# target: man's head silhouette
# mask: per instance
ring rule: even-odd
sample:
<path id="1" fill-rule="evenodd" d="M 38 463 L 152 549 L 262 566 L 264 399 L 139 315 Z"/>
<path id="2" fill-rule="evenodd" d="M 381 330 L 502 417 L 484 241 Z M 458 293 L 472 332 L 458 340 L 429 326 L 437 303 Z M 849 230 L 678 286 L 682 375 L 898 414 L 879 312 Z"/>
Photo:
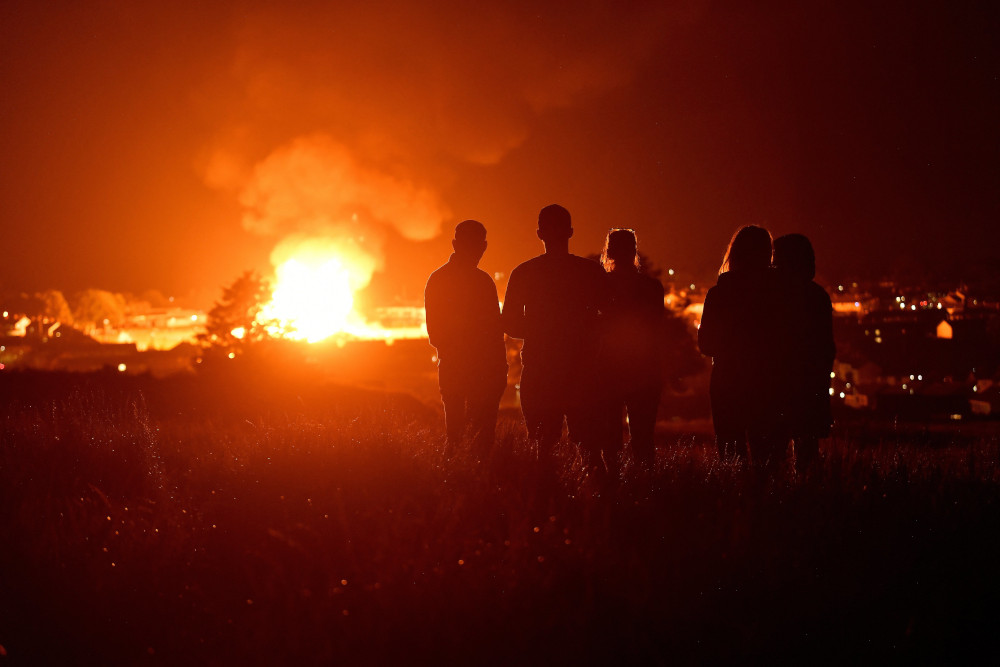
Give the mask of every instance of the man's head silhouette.
<path id="1" fill-rule="evenodd" d="M 455 237 L 452 244 L 457 256 L 477 264 L 482 257 L 487 246 L 485 227 L 478 221 L 469 219 L 459 223 L 455 229 Z"/>
<path id="2" fill-rule="evenodd" d="M 568 240 L 573 234 L 570 212 L 556 203 L 542 208 L 539 214 L 537 236 L 546 244 L 546 250 L 560 247 L 564 245 L 568 248 Z"/>

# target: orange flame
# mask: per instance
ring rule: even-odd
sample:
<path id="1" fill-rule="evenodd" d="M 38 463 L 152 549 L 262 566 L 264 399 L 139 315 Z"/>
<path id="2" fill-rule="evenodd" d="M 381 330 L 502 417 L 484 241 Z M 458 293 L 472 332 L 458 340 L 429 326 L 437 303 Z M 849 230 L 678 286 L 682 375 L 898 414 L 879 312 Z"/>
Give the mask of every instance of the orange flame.
<path id="1" fill-rule="evenodd" d="M 262 319 L 276 323 L 269 329 L 272 335 L 314 343 L 339 335 L 358 338 L 391 340 L 427 336 L 422 325 L 388 328 L 368 322 L 354 309 L 356 292 L 368 284 L 377 265 L 377 259 L 350 241 L 321 238 L 291 237 L 281 243 L 271 255 L 276 267 L 272 299 L 262 310 Z"/>
<path id="2" fill-rule="evenodd" d="M 288 330 L 287 336 L 294 339 L 316 342 L 347 329 L 354 302 L 348 272 L 337 257 L 302 259 L 292 258 L 279 265 L 276 270 L 276 282 L 271 301 L 264 310 L 264 317 L 275 320 Z"/>

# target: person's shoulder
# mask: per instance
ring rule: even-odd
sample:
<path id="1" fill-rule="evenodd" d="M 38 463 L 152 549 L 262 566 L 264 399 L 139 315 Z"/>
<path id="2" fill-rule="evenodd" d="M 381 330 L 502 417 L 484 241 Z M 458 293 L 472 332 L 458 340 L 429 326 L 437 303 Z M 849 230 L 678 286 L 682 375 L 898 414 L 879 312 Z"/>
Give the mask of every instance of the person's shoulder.
<path id="1" fill-rule="evenodd" d="M 831 299 L 827 291 L 820 285 L 814 281 L 808 281 L 806 288 L 809 298 L 819 303 L 830 304 L 832 309 L 832 304 Z"/>
<path id="2" fill-rule="evenodd" d="M 571 253 L 569 257 L 571 261 L 582 266 L 595 267 L 604 272 L 604 270 L 600 263 L 596 259 L 576 255 Z"/>
<path id="3" fill-rule="evenodd" d="M 639 275 L 642 283 L 651 289 L 655 288 L 662 291 L 664 289 L 662 283 L 658 279 L 654 277 L 644 273 L 640 273 Z"/>
<path id="4" fill-rule="evenodd" d="M 545 255 L 538 255 L 522 262 L 513 268 L 512 273 L 517 272 L 522 272 L 533 268 L 541 264 L 545 260 Z"/>
<path id="5" fill-rule="evenodd" d="M 545 258 L 545 255 L 539 255 L 522 262 L 513 268 L 510 274 L 510 279 L 512 279 L 516 276 L 525 277 L 539 270 L 543 263 Z"/>
<path id="6" fill-rule="evenodd" d="M 582 273 L 585 272 L 595 275 L 605 276 L 606 272 L 602 265 L 596 260 L 571 254 L 569 256 L 569 262 Z"/>
<path id="7" fill-rule="evenodd" d="M 488 283 L 491 285 L 495 286 L 494 278 L 487 272 L 481 268 L 475 267 L 473 273 L 473 279 L 479 282 L 484 283 Z"/>
<path id="8" fill-rule="evenodd" d="M 719 274 L 717 280 L 715 287 L 725 289 L 731 285 L 739 282 L 740 276 L 734 271 L 730 270 Z"/>
<path id="9" fill-rule="evenodd" d="M 716 284 L 709 289 L 709 294 L 713 294 L 718 297 L 729 293 L 738 288 L 740 282 L 739 277 L 735 275 L 731 270 L 718 275 Z"/>
<path id="10" fill-rule="evenodd" d="M 430 273 L 427 282 L 428 286 L 445 278 L 449 270 L 450 263 L 445 263 Z"/>

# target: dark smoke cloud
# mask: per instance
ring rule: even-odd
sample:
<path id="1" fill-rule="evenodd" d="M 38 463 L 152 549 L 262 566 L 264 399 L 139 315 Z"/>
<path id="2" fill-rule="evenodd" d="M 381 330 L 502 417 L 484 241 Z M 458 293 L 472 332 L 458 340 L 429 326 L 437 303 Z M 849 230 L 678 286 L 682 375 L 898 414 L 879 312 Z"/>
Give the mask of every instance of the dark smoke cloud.
<path id="1" fill-rule="evenodd" d="M 355 7 L 257 9 L 240 23 L 230 69 L 205 84 L 204 103 L 227 117 L 203 165 L 208 183 L 227 186 L 246 178 L 252 165 L 263 156 L 290 144 L 303 151 L 300 137 L 323 133 L 343 149 L 343 160 L 364 163 L 369 176 L 441 184 L 460 163 L 496 164 L 530 135 L 534 120 L 546 111 L 578 104 L 627 83 L 674 23 L 693 20 L 701 3 L 688 3 L 665 9 L 661 3 L 526 4 L 496 8 L 479 5 L 457 10 L 452 3 L 419 4 L 384 2 Z"/>
<path id="2" fill-rule="evenodd" d="M 452 3 L 413 4 L 384 2 L 355 7 L 260 8 L 241 18 L 230 66 L 205 84 L 200 102 L 225 120 L 199 164 L 207 184 L 234 191 L 244 209 L 243 227 L 253 233 L 284 239 L 271 258 L 280 262 L 298 249 L 317 244 L 364 254 L 373 271 L 383 265 L 383 237 L 388 228 L 413 241 L 437 236 L 452 213 L 437 193 L 463 165 L 496 165 L 530 135 L 534 120 L 549 110 L 573 106 L 629 82 L 635 69 L 663 37 L 666 24 L 690 18 L 690 6 L 665 11 L 660 4 L 523 5 L 500 9 L 479 6 L 456 10 Z"/>

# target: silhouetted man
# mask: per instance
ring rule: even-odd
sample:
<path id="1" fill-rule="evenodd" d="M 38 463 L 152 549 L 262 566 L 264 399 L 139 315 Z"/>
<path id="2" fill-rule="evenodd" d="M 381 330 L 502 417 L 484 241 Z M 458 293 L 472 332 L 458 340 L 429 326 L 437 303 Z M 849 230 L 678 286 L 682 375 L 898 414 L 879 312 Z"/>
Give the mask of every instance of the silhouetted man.
<path id="1" fill-rule="evenodd" d="M 437 348 L 440 392 L 444 406 L 449 447 L 454 447 L 468 434 L 478 452 L 483 454 L 493 443 L 500 399 L 506 386 L 507 364 L 497 289 L 491 277 L 477 266 L 487 247 L 485 226 L 474 220 L 467 220 L 457 224 L 453 243 L 454 252 L 447 263 L 432 273 L 425 288 L 425 307 L 427 328 L 430 344 Z"/>
<path id="2" fill-rule="evenodd" d="M 539 213 L 537 234 L 544 244 L 545 253 L 518 265 L 510 274 L 503 310 L 504 329 L 510 337 L 523 339 L 520 399 L 529 437 L 538 442 L 544 454 L 560 438 L 565 417 L 571 439 L 580 442 L 584 456 L 594 463 L 597 402 L 595 395 L 596 359 L 599 347 L 599 312 L 605 300 L 606 278 L 603 269 L 597 262 L 569 254 L 569 240 L 573 233 L 569 211 L 558 205 L 549 205 Z"/>

